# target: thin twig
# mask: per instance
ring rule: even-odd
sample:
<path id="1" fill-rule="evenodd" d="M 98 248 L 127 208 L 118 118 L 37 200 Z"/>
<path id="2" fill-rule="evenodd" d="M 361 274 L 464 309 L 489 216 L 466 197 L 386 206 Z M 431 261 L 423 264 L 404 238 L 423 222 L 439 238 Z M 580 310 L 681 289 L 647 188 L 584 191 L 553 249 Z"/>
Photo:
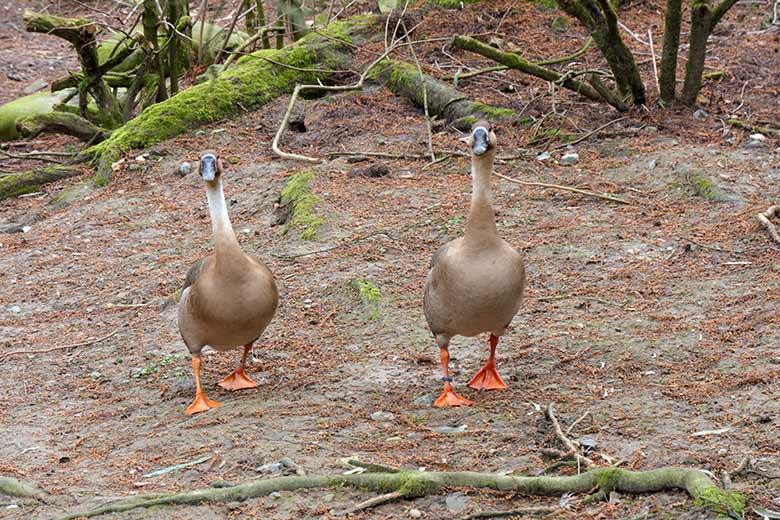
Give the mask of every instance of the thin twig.
<path id="1" fill-rule="evenodd" d="M 589 467 L 594 465 L 592 460 L 579 454 L 579 449 L 563 432 L 554 412 L 554 406 L 551 402 L 546 409 L 546 415 L 553 424 L 556 437 L 561 441 L 575 458 L 578 464 L 578 474 L 579 472 L 579 464 L 585 467 Z"/>
<path id="2" fill-rule="evenodd" d="M 87 346 L 101 342 L 115 335 L 121 329 L 118 328 L 102 337 L 89 339 L 81 342 L 68 344 L 41 350 L 21 350 L 13 351 L 0 355 L 0 361 L 4 361 L 6 358 L 17 355 L 26 354 L 38 354 L 51 352 L 59 350 L 64 350 L 79 347 Z"/>
<path id="3" fill-rule="evenodd" d="M 25 160 L 33 160 L 50 163 L 60 164 L 62 161 L 38 155 L 26 154 L 22 155 L 12 154 L 6 151 L 0 150 L 0 154 L 1 154 L 10 159 Z"/>
<path id="4" fill-rule="evenodd" d="M 624 199 L 604 194 L 600 194 L 586 190 L 565 186 L 538 182 L 522 181 L 505 176 L 494 171 L 493 174 L 507 181 L 526 186 L 531 186 L 554 189 L 576 193 L 586 196 L 602 199 L 622 204 L 631 205 L 632 203 Z"/>
<path id="5" fill-rule="evenodd" d="M 622 121 L 629 118 L 628 116 L 624 116 L 619 118 L 612 120 L 602 125 L 582 136 L 578 138 L 573 141 L 568 142 L 557 145 L 550 149 L 553 150 L 564 148 L 577 144 L 587 139 L 593 135 L 610 126 L 614 124 Z"/>
<path id="6" fill-rule="evenodd" d="M 590 410 L 588 409 L 567 428 L 565 434 L 570 435 L 573 429 L 583 420 L 590 414 Z"/>
<path id="7" fill-rule="evenodd" d="M 716 246 L 712 246 L 698 242 L 690 238 L 686 237 L 682 237 L 682 239 L 701 248 L 715 251 L 720 252 L 736 254 L 743 254 L 746 252 L 741 250 L 734 250 L 721 248 Z"/>
<path id="8" fill-rule="evenodd" d="M 272 149 L 276 155 L 282 158 L 304 161 L 312 163 L 322 163 L 322 159 L 282 151 L 279 147 L 279 142 L 288 125 L 290 117 L 298 97 L 303 90 L 317 90 L 336 91 L 343 92 L 361 89 L 368 74 L 377 64 L 388 56 L 395 48 L 395 46 L 391 46 L 368 66 L 360 76 L 358 82 L 352 85 L 338 86 L 332 86 L 305 84 L 297 84 L 292 94 L 285 114 L 272 142 Z"/>
<path id="9" fill-rule="evenodd" d="M 660 85 L 656 61 L 656 56 L 654 50 L 652 31 L 651 29 L 648 29 L 649 44 L 652 56 L 652 62 L 654 74 L 657 90 L 660 94 Z"/>

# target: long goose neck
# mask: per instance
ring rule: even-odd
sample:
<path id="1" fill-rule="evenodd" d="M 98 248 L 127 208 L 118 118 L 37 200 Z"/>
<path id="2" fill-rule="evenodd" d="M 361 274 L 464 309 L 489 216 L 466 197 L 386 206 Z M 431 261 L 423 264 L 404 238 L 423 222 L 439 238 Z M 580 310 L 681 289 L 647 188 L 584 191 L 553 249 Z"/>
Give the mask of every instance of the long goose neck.
<path id="1" fill-rule="evenodd" d="M 486 234 L 497 235 L 497 230 L 495 220 L 495 214 L 492 203 L 491 180 L 493 162 L 492 151 L 482 156 L 472 156 L 472 196 L 469 216 L 466 228 L 466 235 L 486 236 Z"/>
<path id="2" fill-rule="evenodd" d="M 215 247 L 215 254 L 218 261 L 220 257 L 240 249 L 239 245 L 233 230 L 228 214 L 221 180 L 219 178 L 213 183 L 207 183 L 207 195 Z"/>

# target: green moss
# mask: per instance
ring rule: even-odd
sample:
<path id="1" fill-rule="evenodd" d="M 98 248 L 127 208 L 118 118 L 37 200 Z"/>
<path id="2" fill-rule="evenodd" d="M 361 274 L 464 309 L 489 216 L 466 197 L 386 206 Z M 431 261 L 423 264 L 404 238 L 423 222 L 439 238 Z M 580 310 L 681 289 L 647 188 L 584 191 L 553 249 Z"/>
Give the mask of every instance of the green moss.
<path id="1" fill-rule="evenodd" d="M 476 3 L 480 0 L 431 0 L 432 3 L 441 7 L 449 9 L 461 9 L 467 4 Z"/>
<path id="2" fill-rule="evenodd" d="M 746 496 L 738 492 L 725 491 L 715 486 L 711 486 L 703 489 L 695 501 L 695 505 L 700 506 L 705 506 L 718 513 L 738 518 L 743 518 L 745 509 L 746 509 L 748 500 Z"/>
<path id="3" fill-rule="evenodd" d="M 585 498 L 585 503 L 591 503 L 604 500 L 608 497 L 610 492 L 617 488 L 617 484 L 623 473 L 622 469 L 613 467 L 599 470 L 597 481 L 597 491 Z"/>
<path id="4" fill-rule="evenodd" d="M 478 104 L 478 108 L 476 110 L 482 114 L 486 117 L 493 120 L 503 119 L 507 119 L 515 116 L 516 112 L 510 109 L 503 108 L 486 105 L 482 104 Z"/>
<path id="5" fill-rule="evenodd" d="M 720 202 L 728 199 L 728 198 L 716 183 L 708 176 L 702 172 L 698 171 L 693 171 L 688 174 L 687 177 L 688 182 L 696 194 L 708 200 Z"/>
<path id="6" fill-rule="evenodd" d="M 179 288 L 174 292 L 173 296 L 173 300 L 177 303 L 179 302 L 183 291 L 181 290 L 183 289 Z"/>
<path id="7" fill-rule="evenodd" d="M 282 192 L 282 204 L 292 204 L 292 217 L 288 225 L 300 230 L 300 236 L 304 239 L 314 239 L 325 220 L 317 214 L 316 207 L 321 199 L 312 193 L 310 184 L 315 174 L 311 171 L 300 171 L 293 175 Z"/>
<path id="8" fill-rule="evenodd" d="M 381 297 L 381 290 L 370 282 L 364 278 L 357 278 L 355 281 L 360 297 L 364 304 L 370 305 L 378 303 Z"/>
<path id="9" fill-rule="evenodd" d="M 432 495 L 438 492 L 442 485 L 425 472 L 415 471 L 401 471 L 397 473 L 389 473 L 378 476 L 378 479 L 373 481 L 371 485 L 371 490 L 380 493 L 388 493 L 397 491 L 403 494 L 404 498 L 412 498 Z"/>

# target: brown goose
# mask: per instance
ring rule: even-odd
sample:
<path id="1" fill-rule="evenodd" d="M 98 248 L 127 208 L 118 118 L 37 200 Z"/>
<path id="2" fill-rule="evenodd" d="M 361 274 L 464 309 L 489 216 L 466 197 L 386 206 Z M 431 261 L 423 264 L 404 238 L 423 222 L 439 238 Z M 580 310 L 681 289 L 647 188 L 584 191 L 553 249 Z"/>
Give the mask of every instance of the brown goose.
<path id="1" fill-rule="evenodd" d="M 456 394 L 452 386 L 448 368 L 450 339 L 456 335 L 471 337 L 484 332 L 490 332 L 490 354 L 487 362 L 468 385 L 478 389 L 503 389 L 507 387 L 495 369 L 495 351 L 498 341 L 519 309 L 525 282 L 524 262 L 520 253 L 498 236 L 490 188 L 493 163 L 496 153 L 496 137 L 487 122 L 481 121 L 475 124 L 467 141 L 471 148 L 473 188 L 470 211 L 464 236 L 451 241 L 440 248 L 433 257 L 427 279 L 424 300 L 424 311 L 430 329 L 439 348 L 443 372 L 444 392 L 434 403 L 436 407 L 470 405 L 474 403 Z"/>
<path id="2" fill-rule="evenodd" d="M 244 369 L 247 357 L 252 347 L 274 316 L 278 301 L 278 293 L 272 273 L 259 259 L 248 256 L 240 248 L 228 216 L 222 185 L 222 163 L 215 152 L 208 151 L 201 155 L 199 170 L 206 188 L 215 247 L 212 255 L 194 264 L 187 274 L 178 308 L 178 324 L 181 335 L 192 356 L 192 363 L 197 387 L 195 400 L 186 410 L 187 415 L 205 411 L 221 404 L 206 397 L 200 382 L 201 350 L 207 345 L 221 352 L 243 346 L 244 350 L 240 366 L 218 384 L 226 389 L 233 390 L 257 387 L 256 383 L 246 376 Z"/>

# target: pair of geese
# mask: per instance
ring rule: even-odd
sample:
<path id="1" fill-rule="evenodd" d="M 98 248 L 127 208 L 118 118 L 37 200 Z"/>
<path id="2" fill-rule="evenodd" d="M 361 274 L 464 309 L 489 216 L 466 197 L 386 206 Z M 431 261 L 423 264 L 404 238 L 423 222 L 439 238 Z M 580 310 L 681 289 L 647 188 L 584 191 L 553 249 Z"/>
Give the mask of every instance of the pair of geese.
<path id="1" fill-rule="evenodd" d="M 449 341 L 455 335 L 470 337 L 489 332 L 490 353 L 486 364 L 469 383 L 471 387 L 481 389 L 507 389 L 495 366 L 495 351 L 498 341 L 519 309 L 525 282 L 523 257 L 516 250 L 498 236 L 490 189 L 493 162 L 496 154 L 496 137 L 487 122 L 477 122 L 466 140 L 471 149 L 473 188 L 470 211 L 464 235 L 443 245 L 432 258 L 424 295 L 424 313 L 440 353 L 443 374 L 444 390 L 434 404 L 439 407 L 474 404 L 455 392 L 449 372 Z M 201 156 L 199 170 L 206 187 L 214 241 L 214 254 L 194 264 L 188 272 L 178 308 L 178 323 L 181 335 L 191 354 L 196 384 L 196 397 L 186 411 L 188 416 L 220 405 L 205 395 L 200 378 L 202 348 L 207 345 L 220 352 L 243 346 L 241 365 L 217 384 L 230 391 L 258 386 L 245 374 L 245 364 L 252 347 L 274 316 L 278 302 L 278 291 L 272 274 L 260 259 L 246 254 L 240 248 L 229 219 L 222 187 L 222 163 L 215 152 L 206 152 Z"/>

